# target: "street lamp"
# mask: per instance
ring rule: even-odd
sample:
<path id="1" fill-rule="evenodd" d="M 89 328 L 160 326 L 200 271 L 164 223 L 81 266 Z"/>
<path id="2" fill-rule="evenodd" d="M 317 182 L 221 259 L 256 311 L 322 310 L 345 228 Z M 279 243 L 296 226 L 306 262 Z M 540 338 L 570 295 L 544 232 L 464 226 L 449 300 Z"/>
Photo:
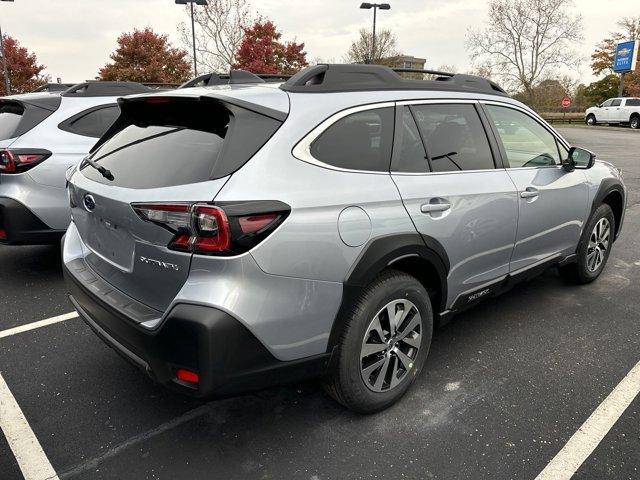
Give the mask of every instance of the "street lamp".
<path id="1" fill-rule="evenodd" d="M 183 5 L 190 4 L 191 12 L 192 35 L 193 45 L 193 56 L 194 72 L 194 76 L 198 77 L 196 58 L 195 28 L 194 19 L 194 4 L 203 6 L 208 4 L 207 0 L 175 0 L 175 4 Z"/>
<path id="2" fill-rule="evenodd" d="M 370 3 L 364 2 L 360 5 L 360 9 L 373 9 L 374 13 L 373 18 L 373 25 L 372 46 L 371 59 L 368 63 L 372 63 L 375 58 L 376 31 L 376 23 L 377 9 L 384 10 L 390 10 L 391 6 L 387 3 L 380 3 L 382 4 L 374 3 Z"/>
<path id="3" fill-rule="evenodd" d="M 4 44 L 2 31 L 0 26 L 0 55 L 3 61 L 3 73 L 5 81 L 5 89 L 6 95 L 11 95 L 10 88 L 10 81 L 9 77 L 8 64 L 4 51 Z M 15 0 L 0 0 L 1 1 L 13 2 Z"/>

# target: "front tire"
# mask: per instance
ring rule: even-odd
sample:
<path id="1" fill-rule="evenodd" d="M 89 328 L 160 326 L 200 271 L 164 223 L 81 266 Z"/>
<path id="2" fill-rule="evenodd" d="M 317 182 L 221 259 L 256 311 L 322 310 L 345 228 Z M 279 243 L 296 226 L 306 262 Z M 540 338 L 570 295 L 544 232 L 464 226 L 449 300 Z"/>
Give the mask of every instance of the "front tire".
<path id="1" fill-rule="evenodd" d="M 332 397 L 348 408 L 360 413 L 372 413 L 389 407 L 403 396 L 420 372 L 425 362 L 431 342 L 433 327 L 433 312 L 427 291 L 415 278 L 403 272 L 390 270 L 384 272 L 365 288 L 346 315 L 344 328 L 339 340 L 335 365 L 325 382 L 325 388 Z"/>
<path id="2" fill-rule="evenodd" d="M 602 272 L 609 257 L 613 241 L 615 229 L 615 218 L 611 206 L 602 203 L 595 211 L 586 225 L 577 249 L 577 262 L 561 267 L 560 271 L 563 276 L 574 283 L 585 284 L 594 281 Z"/>
<path id="3" fill-rule="evenodd" d="M 596 117 L 592 114 L 591 114 L 587 116 L 585 122 L 588 126 L 595 126 L 597 122 L 596 121 Z"/>

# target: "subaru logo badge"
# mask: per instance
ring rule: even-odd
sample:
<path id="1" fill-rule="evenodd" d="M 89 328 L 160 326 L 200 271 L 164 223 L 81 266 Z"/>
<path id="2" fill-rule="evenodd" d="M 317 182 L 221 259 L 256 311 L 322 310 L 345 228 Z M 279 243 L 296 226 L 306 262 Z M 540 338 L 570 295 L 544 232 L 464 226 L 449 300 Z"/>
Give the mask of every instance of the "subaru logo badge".
<path id="1" fill-rule="evenodd" d="M 85 209 L 90 212 L 94 210 L 96 205 L 95 200 L 92 195 L 88 194 L 87 193 L 84 197 L 83 201 Z"/>

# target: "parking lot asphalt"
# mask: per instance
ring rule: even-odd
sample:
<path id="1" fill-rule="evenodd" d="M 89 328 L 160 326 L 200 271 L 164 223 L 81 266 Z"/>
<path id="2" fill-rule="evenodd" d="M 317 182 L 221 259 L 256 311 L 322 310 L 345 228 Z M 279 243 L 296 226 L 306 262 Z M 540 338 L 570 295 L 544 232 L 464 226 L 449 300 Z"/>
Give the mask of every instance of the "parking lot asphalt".
<path id="1" fill-rule="evenodd" d="M 640 134 L 631 130 L 567 128 L 560 131 L 571 143 L 589 148 L 623 169 L 630 196 L 623 232 L 599 281 L 582 287 L 568 285 L 552 270 L 462 314 L 437 333 L 423 373 L 404 399 L 388 410 L 368 417 L 351 414 L 327 397 L 315 382 L 283 386 L 228 399 L 203 402 L 184 397 L 157 386 L 111 351 L 77 318 L 0 339 L 0 371 L 59 478 L 329 479 L 358 478 L 483 479 L 534 479 L 640 359 Z M 0 247 L 0 331 L 72 311 L 64 295 L 57 247 Z M 636 479 L 640 477 L 640 398 L 636 398 L 576 473 L 578 479 Z M 21 478 L 20 469 L 4 437 L 0 434 L 0 479 Z"/>

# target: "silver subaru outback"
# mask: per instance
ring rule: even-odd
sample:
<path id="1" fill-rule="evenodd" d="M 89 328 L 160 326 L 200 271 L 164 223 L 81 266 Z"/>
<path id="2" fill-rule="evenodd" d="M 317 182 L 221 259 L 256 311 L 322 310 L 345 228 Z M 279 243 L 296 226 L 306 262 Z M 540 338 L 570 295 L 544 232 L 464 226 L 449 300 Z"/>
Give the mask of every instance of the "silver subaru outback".
<path id="1" fill-rule="evenodd" d="M 486 79 L 465 75 L 441 75 L 432 80 L 405 79 L 386 67 L 366 65 L 319 65 L 303 70 L 280 85 L 262 83 L 243 72 L 231 72 L 228 85 L 188 88 L 160 94 L 130 96 L 119 100 L 121 116 L 68 179 L 72 221 L 63 242 L 63 258 L 70 300 L 88 325 L 111 347 L 159 382 L 197 396 L 227 395 L 277 383 L 319 376 L 334 399 L 358 412 L 374 412 L 395 403 L 407 390 L 425 364 L 434 328 L 455 314 L 548 267 L 558 267 L 564 276 L 583 284 L 600 276 L 622 224 L 627 194 L 618 170 L 585 150 L 571 146 L 541 118 Z"/>

